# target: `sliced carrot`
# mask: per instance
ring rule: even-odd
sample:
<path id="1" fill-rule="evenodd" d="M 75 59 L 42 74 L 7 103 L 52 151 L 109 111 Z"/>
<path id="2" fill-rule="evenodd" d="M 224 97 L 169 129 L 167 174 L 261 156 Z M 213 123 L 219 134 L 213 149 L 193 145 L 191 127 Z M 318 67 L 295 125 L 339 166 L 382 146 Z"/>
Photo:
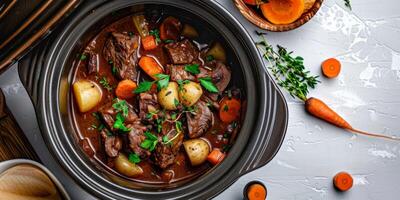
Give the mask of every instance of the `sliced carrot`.
<path id="1" fill-rule="evenodd" d="M 116 95 L 119 99 L 129 99 L 133 97 L 134 97 L 134 92 L 133 92 L 137 87 L 136 83 L 131 80 L 127 79 L 119 82 L 117 86 L 115 91 Z"/>
<path id="2" fill-rule="evenodd" d="M 144 71 L 150 76 L 154 79 L 156 79 L 155 75 L 163 73 L 163 69 L 161 67 L 154 58 L 147 56 L 142 56 L 139 61 L 139 65 L 143 71 Z"/>
<path id="3" fill-rule="evenodd" d="M 304 11 L 305 3 L 304 5 L 304 0 L 269 0 L 268 2 L 261 5 L 260 6 L 262 13 L 267 20 L 274 24 L 289 24 L 297 20 L 301 16 Z"/>
<path id="4" fill-rule="evenodd" d="M 238 99 L 225 97 L 221 102 L 220 105 L 219 114 L 221 121 L 228 123 L 230 123 L 236 120 L 240 115 L 241 104 L 239 100 Z"/>
<path id="5" fill-rule="evenodd" d="M 337 59 L 333 58 L 329 58 L 323 62 L 321 66 L 322 72 L 326 77 L 331 78 L 337 77 L 340 72 L 341 68 L 341 64 Z"/>
<path id="6" fill-rule="evenodd" d="M 153 35 L 150 35 L 143 37 L 141 41 L 142 43 L 143 48 L 146 50 L 152 50 L 156 48 L 157 48 L 157 44 L 155 39 Z"/>
<path id="7" fill-rule="evenodd" d="M 225 153 L 221 152 L 220 149 L 216 148 L 215 147 L 207 157 L 207 159 L 211 164 L 216 165 L 220 163 L 225 157 Z"/>
<path id="8" fill-rule="evenodd" d="M 267 192 L 264 186 L 258 183 L 253 183 L 255 184 L 250 185 L 247 190 L 247 199 L 250 200 L 265 200 L 266 198 Z"/>
<path id="9" fill-rule="evenodd" d="M 351 175 L 349 173 L 345 172 L 340 172 L 334 176 L 333 183 L 336 188 L 341 191 L 346 191 L 350 189 L 353 185 L 353 179 Z"/>

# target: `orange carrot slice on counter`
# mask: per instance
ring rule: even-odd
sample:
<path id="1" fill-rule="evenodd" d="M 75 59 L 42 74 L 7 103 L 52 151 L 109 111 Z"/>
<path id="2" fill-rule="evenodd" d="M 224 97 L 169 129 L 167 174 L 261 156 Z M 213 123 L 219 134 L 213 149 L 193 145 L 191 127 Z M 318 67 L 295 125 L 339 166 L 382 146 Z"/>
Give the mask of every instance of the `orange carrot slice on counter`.
<path id="1" fill-rule="evenodd" d="M 161 67 L 154 58 L 147 56 L 142 56 L 139 61 L 139 65 L 143 71 L 144 71 L 150 76 L 154 79 L 156 79 L 155 75 L 163 73 L 163 69 Z"/>
<path id="2" fill-rule="evenodd" d="M 349 173 L 345 172 L 340 172 L 334 176 L 333 183 L 335 187 L 336 188 L 341 191 L 346 191 L 350 189 L 353 185 L 353 179 L 351 175 Z"/>
<path id="3" fill-rule="evenodd" d="M 135 96 L 133 92 L 137 87 L 136 83 L 131 80 L 127 79 L 119 82 L 117 86 L 115 91 L 116 95 L 119 99 L 129 99 Z"/>
<path id="4" fill-rule="evenodd" d="M 264 186 L 260 184 L 256 183 L 251 185 L 250 185 L 248 189 L 247 190 L 247 199 L 250 200 L 265 200 L 266 198 L 267 192 Z"/>
<path id="5" fill-rule="evenodd" d="M 272 23 L 275 24 L 289 24 L 295 21 L 303 14 L 305 5 L 303 0 L 269 0 L 268 3 L 263 3 L 265 4 L 260 5 L 260 8 L 264 17 Z"/>
<path id="6" fill-rule="evenodd" d="M 338 76 L 340 72 L 341 68 L 341 64 L 337 59 L 333 58 L 328 58 L 330 59 L 325 60 L 322 64 L 321 68 L 324 75 L 329 78 L 334 78 Z"/>

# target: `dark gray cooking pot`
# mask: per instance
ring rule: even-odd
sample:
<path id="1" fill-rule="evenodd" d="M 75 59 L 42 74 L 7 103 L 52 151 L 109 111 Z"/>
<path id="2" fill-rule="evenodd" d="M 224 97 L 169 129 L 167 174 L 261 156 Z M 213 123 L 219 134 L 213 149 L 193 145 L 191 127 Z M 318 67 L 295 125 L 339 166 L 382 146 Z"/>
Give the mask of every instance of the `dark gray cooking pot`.
<path id="1" fill-rule="evenodd" d="M 216 196 L 232 184 L 242 175 L 263 166 L 271 160 L 277 152 L 283 140 L 286 131 L 288 115 L 286 103 L 269 76 L 264 72 L 262 59 L 248 33 L 232 15 L 220 5 L 214 1 L 160 0 L 122 0 L 105 2 L 86 1 L 45 41 L 33 52 L 21 61 L 20 76 L 32 98 L 35 105 L 42 132 L 50 150 L 69 174 L 85 189 L 101 199 L 206 199 Z M 154 185 L 141 182 L 133 182 L 106 171 L 102 166 L 91 161 L 84 153 L 80 147 L 68 107 L 70 97 L 71 69 L 76 55 L 89 40 L 94 35 L 103 27 L 122 16 L 134 13 L 138 6 L 143 4 L 169 8 L 165 11 L 177 16 L 181 15 L 205 22 L 225 40 L 226 46 L 235 65 L 233 69 L 233 82 L 245 90 L 247 105 L 247 111 L 243 119 L 242 128 L 234 144 L 225 160 L 220 164 L 198 177 L 189 181 L 181 181 L 166 185 Z"/>

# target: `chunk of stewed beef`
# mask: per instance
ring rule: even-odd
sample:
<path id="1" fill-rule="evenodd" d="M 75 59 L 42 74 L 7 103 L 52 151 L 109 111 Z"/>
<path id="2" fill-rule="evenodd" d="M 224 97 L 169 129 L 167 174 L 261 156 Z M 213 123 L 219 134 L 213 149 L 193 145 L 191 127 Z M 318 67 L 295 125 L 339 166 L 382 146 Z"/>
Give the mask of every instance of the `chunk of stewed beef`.
<path id="1" fill-rule="evenodd" d="M 165 122 L 163 125 L 162 133 L 164 138 L 168 140 L 164 141 L 160 141 L 157 145 L 155 149 L 154 156 L 155 164 L 161 168 L 164 169 L 166 168 L 175 162 L 176 156 L 178 153 L 182 145 L 184 137 L 182 133 L 183 132 L 178 132 L 175 127 L 174 123 Z"/>
<path id="2" fill-rule="evenodd" d="M 111 157 L 115 157 L 118 156 L 120 150 L 121 150 L 123 141 L 118 136 L 110 135 L 108 134 L 107 129 L 102 129 L 100 133 L 102 137 L 104 145 L 105 153 L 106 151 L 107 156 Z"/>
<path id="3" fill-rule="evenodd" d="M 167 65 L 167 71 L 169 72 L 171 80 L 173 81 L 184 80 L 190 80 L 194 81 L 196 79 L 195 76 L 194 76 L 187 71 L 185 69 L 185 65 Z"/>
<path id="4" fill-rule="evenodd" d="M 114 127 L 113 127 L 115 120 L 116 116 L 118 112 L 113 106 L 114 101 L 113 103 L 112 101 L 103 106 L 99 109 L 99 113 L 102 120 L 110 131 L 116 131 Z M 138 116 L 137 115 L 133 109 L 133 106 L 127 102 L 126 103 L 128 107 L 128 114 L 125 118 L 124 116 L 125 120 L 124 123 L 127 124 L 133 123 L 139 120 Z"/>
<path id="5" fill-rule="evenodd" d="M 137 65 L 138 56 L 137 54 L 139 41 L 139 37 L 136 35 L 130 35 L 125 32 L 120 33 L 118 32 L 111 32 L 110 35 L 106 41 L 104 46 L 103 53 L 104 58 L 117 70 L 117 76 L 121 79 L 128 79 L 136 81 L 138 72 Z"/>
<path id="6" fill-rule="evenodd" d="M 171 60 L 173 64 L 189 64 L 193 62 L 198 59 L 199 55 L 199 51 L 198 51 L 197 47 L 194 46 L 193 43 L 186 39 L 185 40 L 178 42 L 170 43 L 166 45 L 165 46 L 165 50 L 166 49 Z"/>
<path id="7" fill-rule="evenodd" d="M 214 122 L 214 118 L 213 114 L 207 105 L 204 101 L 199 101 L 194 105 L 194 109 L 193 107 L 195 113 L 187 113 L 186 117 L 187 117 L 188 130 L 188 134 L 190 138 L 196 138 L 201 136 L 212 126 Z"/>
<path id="8" fill-rule="evenodd" d="M 157 98 L 157 94 L 152 92 L 143 92 L 145 93 L 140 93 L 139 104 L 139 108 L 140 110 L 139 115 L 142 121 L 152 122 L 153 120 L 153 115 L 158 114 L 156 113 L 160 110 L 160 106 L 158 103 Z"/>
<path id="9" fill-rule="evenodd" d="M 224 91 L 228 85 L 231 79 L 231 73 L 230 68 L 223 63 L 219 61 L 212 61 L 207 63 L 206 62 L 206 67 L 202 67 L 200 68 L 200 72 L 197 76 L 197 78 L 211 77 L 213 82 L 216 86 L 220 92 Z"/>
<path id="10" fill-rule="evenodd" d="M 129 146 L 133 152 L 137 154 L 138 156 L 142 158 L 146 158 L 150 156 L 151 154 L 151 152 L 146 149 L 142 148 L 140 145 L 146 138 L 146 136 L 144 134 L 147 128 L 138 121 L 132 124 L 128 124 L 127 127 L 131 129 L 129 133 L 128 132 Z"/>

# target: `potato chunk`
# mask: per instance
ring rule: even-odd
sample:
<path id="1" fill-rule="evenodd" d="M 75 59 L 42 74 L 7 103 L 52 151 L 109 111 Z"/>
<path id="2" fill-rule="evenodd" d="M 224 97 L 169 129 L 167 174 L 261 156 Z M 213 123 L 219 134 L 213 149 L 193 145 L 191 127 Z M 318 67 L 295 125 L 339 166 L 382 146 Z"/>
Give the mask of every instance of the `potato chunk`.
<path id="1" fill-rule="evenodd" d="M 191 139 L 184 142 L 183 141 L 184 148 L 187 154 L 192 165 L 195 166 L 199 165 L 205 162 L 209 153 L 210 153 L 210 146 L 206 139 Z"/>
<path id="2" fill-rule="evenodd" d="M 73 85 L 73 88 L 75 99 L 78 105 L 80 112 L 86 112 L 92 109 L 93 108 L 101 101 L 102 95 L 101 89 L 94 83 L 90 81 L 86 80 L 78 80 L 80 81 L 76 81 Z"/>

